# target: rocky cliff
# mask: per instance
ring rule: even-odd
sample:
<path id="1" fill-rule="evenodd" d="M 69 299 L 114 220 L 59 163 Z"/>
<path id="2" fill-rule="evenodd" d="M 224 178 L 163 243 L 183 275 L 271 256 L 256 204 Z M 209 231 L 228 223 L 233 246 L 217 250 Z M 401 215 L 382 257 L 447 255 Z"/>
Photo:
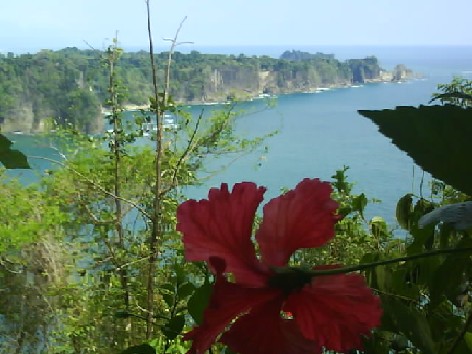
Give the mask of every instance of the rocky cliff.
<path id="1" fill-rule="evenodd" d="M 319 53 L 313 54 L 295 51 L 287 51 L 278 59 L 263 57 L 246 57 L 242 55 L 233 58 L 229 57 L 223 62 L 209 61 L 202 70 L 192 72 L 186 79 L 185 85 L 176 85 L 170 94 L 179 102 L 191 103 L 208 102 L 219 102 L 231 99 L 237 99 L 242 100 L 264 94 L 278 94 L 315 91 L 321 88 L 346 86 L 371 82 L 396 80 L 407 78 L 409 71 L 401 66 L 393 72 L 386 71 L 382 69 L 376 57 L 372 56 L 361 59 L 352 59 L 342 62 L 335 59 L 334 55 Z M 176 71 L 175 76 L 180 77 Z"/>
<path id="2" fill-rule="evenodd" d="M 315 91 L 321 88 L 336 87 L 383 80 L 403 80 L 412 74 L 404 65 L 398 65 L 391 73 L 382 70 L 376 58 L 372 56 L 361 59 L 352 59 L 342 62 L 336 59 L 333 54 L 318 53 L 314 54 L 292 50 L 284 52 L 279 59 L 266 56 L 204 54 L 194 51 L 188 54 L 174 52 L 170 75 L 170 94 L 175 101 L 181 103 L 222 102 L 233 99 L 244 100 L 266 94 L 277 94 Z M 23 54 L 16 57 L 12 52 L 5 56 L 0 53 L 0 123 L 3 131 L 15 131 L 34 132 L 43 130 L 45 118 L 52 118 L 61 124 L 73 124 L 76 128 L 92 133 L 101 130 L 102 117 L 100 108 L 108 98 L 109 72 L 103 67 L 101 58 L 107 53 L 67 48 L 59 51 L 44 50 L 36 54 Z M 146 107 L 152 94 L 152 80 L 148 53 L 142 52 L 124 53 L 117 64 L 116 79 L 123 88 L 123 103 Z M 167 52 L 157 54 L 158 68 L 158 80 L 162 89 L 166 73 L 165 64 L 168 58 Z"/>

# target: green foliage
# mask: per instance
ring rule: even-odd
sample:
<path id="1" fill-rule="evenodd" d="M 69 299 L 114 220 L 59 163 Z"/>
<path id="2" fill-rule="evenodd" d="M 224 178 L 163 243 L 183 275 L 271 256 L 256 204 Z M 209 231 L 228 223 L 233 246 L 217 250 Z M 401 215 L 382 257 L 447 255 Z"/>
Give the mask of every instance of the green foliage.
<path id="1" fill-rule="evenodd" d="M 0 282 L 2 290 L 2 295 L 0 299 L 0 315 L 1 321 L 0 342 L 0 352 L 9 353 L 18 352 L 22 348 L 27 351 L 37 348 L 47 348 L 50 343 L 51 334 L 57 327 L 57 323 L 52 305 L 56 299 L 47 297 L 48 292 L 57 284 L 61 283 L 64 278 L 63 262 L 64 258 L 64 252 L 58 245 L 59 240 L 64 236 L 59 225 L 66 220 L 66 216 L 61 210 L 59 201 L 48 197 L 34 186 L 24 187 L 18 182 L 7 177 L 4 172 L 0 170 L 0 204 L 2 208 L 0 215 Z"/>
<path id="2" fill-rule="evenodd" d="M 454 77 L 451 83 L 445 84 L 439 84 L 438 89 L 442 92 L 433 94 L 433 98 L 431 102 L 435 101 L 439 101 L 444 104 L 451 104 L 462 107 L 472 107 L 472 80 L 465 79 L 460 77 Z"/>
<path id="3" fill-rule="evenodd" d="M 0 71 L 4 78 L 0 84 L 0 116 L 5 120 L 5 130 L 39 131 L 43 129 L 42 120 L 52 118 L 62 125 L 71 124 L 77 129 L 89 133 L 101 132 L 102 126 L 101 106 L 110 107 L 109 96 L 109 79 L 107 65 L 111 54 L 110 49 L 103 51 L 67 48 L 57 51 L 43 50 L 38 53 L 9 56 L 0 55 Z M 330 54 L 291 53 L 302 60 L 275 59 L 267 56 L 254 57 L 205 54 L 194 51 L 188 54 L 173 52 L 168 94 L 178 102 L 220 102 L 249 99 L 264 93 L 281 93 L 312 90 L 321 85 L 325 86 L 347 84 L 357 80 L 354 76 L 354 71 L 364 67 L 365 79 L 377 78 L 380 69 L 375 58 L 360 59 L 352 63 L 339 61 Z M 149 53 L 144 51 L 127 53 L 116 47 L 113 53 L 120 62 L 114 69 L 115 83 L 120 82 L 118 102 L 122 105 L 146 106 L 153 90 L 151 72 L 149 68 Z M 158 90 L 163 92 L 165 88 L 165 66 L 159 66 L 157 72 Z M 156 55 L 157 61 L 166 62 L 169 52 L 163 52 Z M 267 79 L 259 78 L 263 72 Z"/>
<path id="4" fill-rule="evenodd" d="M 89 132 L 88 121 L 101 118 L 99 101 L 95 96 L 93 78 L 97 72 L 98 63 L 92 50 L 81 52 L 71 49 L 58 51 L 43 50 L 36 54 L 24 54 L 12 57 L 0 57 L 0 68 L 9 73 L 0 84 L 0 92 L 5 99 L 0 102 L 0 115 L 4 120 L 4 128 L 12 130 L 19 130 L 34 131 L 41 130 L 41 119 L 52 117 L 62 124 L 74 123 L 77 128 Z M 73 103 L 71 99 L 76 99 Z"/>
<path id="5" fill-rule="evenodd" d="M 182 341 L 182 333 L 195 323 L 199 325 L 212 292 L 211 276 L 203 266 L 185 263 L 180 235 L 175 231 L 177 206 L 184 197 L 181 187 L 198 184 L 197 175 L 204 170 L 207 160 L 256 150 L 273 132 L 253 138 L 236 136 L 234 126 L 238 116 L 233 107 L 208 117 L 191 117 L 177 107 L 168 92 L 160 91 L 150 100 L 150 109 L 128 121 L 122 113 L 124 102 L 148 103 L 149 76 L 147 52 L 123 53 L 115 44 L 98 58 L 96 51 L 80 51 L 72 47 L 59 52 L 45 51 L 32 55 L 0 57 L 0 70 L 11 81 L 9 86 L 0 81 L 0 116 L 12 114 L 18 107 L 20 95 L 30 102 L 35 118 L 46 114 L 58 118 L 55 139 L 66 158 L 36 186 L 24 187 L 17 182 L 3 179 L 0 188 L 0 275 L 2 282 L 0 348 L 1 352 L 92 353 L 150 354 L 155 353 L 186 353 L 190 344 Z M 336 225 L 336 238 L 322 249 L 298 251 L 291 261 L 297 264 L 367 264 L 363 271 L 370 286 L 381 297 L 384 314 L 381 325 L 365 343 L 365 353 L 393 353 L 458 354 L 472 351 L 471 307 L 472 260 L 470 254 L 472 243 L 469 233 L 455 231 L 448 225 L 418 227 L 419 218 L 440 204 L 463 200 L 466 196 L 437 181 L 433 184 L 435 200 L 428 200 L 409 194 L 400 199 L 396 212 L 398 223 L 409 233 L 405 239 L 394 239 L 384 219 L 378 216 L 366 221 L 363 212 L 370 201 L 363 193 L 355 194 L 345 167 L 335 172 L 332 184 L 342 220 Z M 380 130 L 436 177 L 467 193 L 472 192 L 466 153 L 470 148 L 470 82 L 457 79 L 451 84 L 439 87 L 443 92 L 434 98 L 457 106 L 400 107 L 392 111 L 360 111 L 380 125 Z M 278 88 L 288 89 L 290 80 L 301 80 L 312 86 L 349 80 L 353 71 L 360 81 L 376 75 L 378 66 L 375 58 L 341 64 L 330 55 L 287 51 L 280 60 L 263 57 L 204 55 L 194 51 L 187 55 L 175 52 L 170 93 L 179 99 L 198 100 L 212 93 L 218 96 L 215 76 L 245 83 L 260 70 L 275 71 Z M 140 123 L 161 120 L 166 111 L 182 117 L 182 128 L 176 132 L 162 131 L 146 141 Z M 10 149 L 11 142 L 0 134 L 0 161 L 8 168 L 27 166 L 26 158 Z M 103 136 L 92 138 L 79 132 L 98 129 L 95 118 L 103 100 L 110 109 L 109 123 L 112 130 Z M 387 265 L 378 263 L 400 255 L 402 260 Z M 226 95 L 237 99 L 240 86 Z M 448 248 L 451 252 L 424 256 Z M 160 53 L 158 60 L 166 59 L 168 53 Z M 22 85 L 25 77 L 31 86 Z"/>
<path id="6" fill-rule="evenodd" d="M 388 348 L 396 348 L 400 346 L 409 352 L 432 353 L 452 353 L 453 346 L 462 341 L 463 330 L 472 304 L 464 295 L 470 292 L 470 284 L 472 264 L 470 253 L 461 250 L 471 249 L 472 243 L 467 233 L 459 234 L 443 227 L 437 231 L 430 227 L 425 230 L 418 228 L 418 219 L 431 207 L 422 198 L 413 203 L 411 195 L 399 202 L 410 206 L 408 214 L 401 214 L 404 219 L 403 225 L 408 228 L 410 235 L 405 241 L 405 251 L 408 256 L 417 256 L 429 251 L 450 248 L 461 252 L 425 258 L 420 257 L 416 259 L 387 266 L 378 266 L 366 271 L 366 276 L 371 287 L 377 291 L 381 296 L 384 313 L 381 326 L 369 342 L 369 347 L 378 348 L 381 344 Z M 372 253 L 364 256 L 362 264 L 389 258 L 385 253 Z"/>
<path id="7" fill-rule="evenodd" d="M 0 205 L 2 205 L 2 211 L 0 214 L 0 254 L 4 254 L 10 250 L 14 252 L 24 245 L 31 244 L 36 242 L 46 235 L 54 235 L 57 225 L 65 220 L 65 216 L 61 211 L 58 201 L 46 197 L 33 186 L 25 188 L 17 181 L 8 179 L 0 169 L 1 184 L 0 185 Z"/>
<path id="8" fill-rule="evenodd" d="M 156 350 L 154 348 L 147 344 L 143 344 L 141 345 L 133 346 L 121 352 L 121 354 L 156 354 Z"/>
<path id="9" fill-rule="evenodd" d="M 394 297 L 382 296 L 382 305 L 386 315 L 383 317 L 383 328 L 388 328 L 393 332 L 400 331 L 410 339 L 415 347 L 421 350 L 422 353 L 427 354 L 431 354 L 436 353 L 435 345 L 432 336 L 430 325 L 421 310 L 413 306 L 409 306 L 400 300 Z"/>
<path id="10" fill-rule="evenodd" d="M 112 129 L 103 136 L 90 137 L 79 132 L 76 124 L 52 126 L 51 142 L 66 156 L 41 182 L 41 187 L 34 189 L 40 199 L 56 201 L 61 218 L 55 222 L 61 236 L 56 245 L 67 250 L 69 255 L 62 260 L 64 272 L 61 282 L 51 283 L 45 298 L 53 300 L 49 319 L 54 319 L 56 325 L 47 335 L 47 345 L 62 353 L 106 353 L 119 350 L 150 350 L 141 343 L 147 342 L 159 352 L 186 352 L 189 344 L 181 342 L 181 333 L 191 323 L 187 313 L 194 313 L 200 304 L 192 305 L 201 291 L 201 284 L 207 276 L 201 269 L 183 262 L 182 243 L 175 229 L 177 204 L 185 197 L 181 194 L 181 187 L 198 183 L 196 175 L 205 165 L 205 160 L 227 155 L 235 155 L 255 150 L 264 142 L 262 137 L 236 137 L 233 126 L 238 116 L 233 110 L 216 112 L 209 117 L 192 117 L 176 107 L 172 99 L 161 93 L 151 103 L 150 112 L 143 111 L 131 119 L 124 115 L 122 85 L 116 70 L 121 53 L 112 48 L 103 60 L 110 70 L 110 96 L 107 100 L 111 112 L 109 123 Z M 183 117 L 181 129 L 177 131 L 164 131 L 160 143 L 143 135 L 140 124 L 162 118 L 164 111 Z M 71 94 L 69 107 L 77 107 L 86 98 L 78 91 Z M 156 150 L 150 147 L 152 143 L 161 148 L 159 156 L 160 172 L 156 178 L 157 163 Z M 149 284 L 152 285 L 152 317 L 148 312 Z M 150 324 L 156 340 L 149 343 L 148 324 Z M 151 242 L 152 235 L 157 235 L 157 246 L 154 250 Z M 149 261 L 154 253 L 157 257 L 155 261 Z M 160 202 L 156 213 L 156 197 Z M 24 202 L 20 200 L 18 204 L 23 207 Z"/>
<path id="11" fill-rule="evenodd" d="M 188 302 L 188 312 L 189 312 L 196 324 L 201 324 L 203 320 L 203 315 L 204 311 L 208 304 L 213 288 L 207 277 L 203 285 L 196 289 L 191 297 Z"/>
<path id="12" fill-rule="evenodd" d="M 324 54 L 319 52 L 315 54 L 307 53 L 309 52 L 304 52 L 297 50 L 292 50 L 290 51 L 285 51 L 280 57 L 280 59 L 288 60 L 293 61 L 303 61 L 316 59 L 325 60 L 333 60 L 335 59 L 334 54 Z"/>

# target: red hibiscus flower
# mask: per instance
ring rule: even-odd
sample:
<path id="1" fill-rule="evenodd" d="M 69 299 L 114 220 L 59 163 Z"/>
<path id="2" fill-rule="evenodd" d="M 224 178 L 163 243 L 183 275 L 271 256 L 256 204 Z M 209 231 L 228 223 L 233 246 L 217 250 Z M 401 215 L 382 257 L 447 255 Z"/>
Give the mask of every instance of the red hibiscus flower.
<path id="1" fill-rule="evenodd" d="M 298 249 L 322 246 L 334 236 L 334 226 L 339 218 L 336 214 L 338 204 L 330 198 L 332 190 L 330 184 L 316 179 L 304 179 L 295 189 L 270 201 L 264 206 L 262 222 L 255 236 L 259 246 L 259 259 L 256 254 L 255 246 L 251 238 L 254 219 L 257 207 L 262 201 L 265 188 L 246 182 L 236 184 L 230 193 L 226 184 L 222 184 L 220 189 L 211 189 L 207 200 L 189 200 L 180 205 L 177 212 L 178 223 L 177 228 L 183 235 L 186 259 L 190 261 L 205 261 L 216 275 L 216 280 L 208 307 L 204 313 L 203 323 L 184 336 L 185 340 L 193 340 L 189 354 L 202 354 L 217 340 L 230 347 L 233 351 L 243 354 L 290 354 L 321 353 L 323 348 L 341 352 L 361 347 L 363 335 L 368 335 L 373 327 L 380 323 L 381 311 L 379 300 L 366 285 L 363 277 L 358 274 L 325 275 L 313 277 L 308 271 L 287 266 L 291 255 Z M 320 266 L 312 269 L 326 269 L 334 266 Z"/>

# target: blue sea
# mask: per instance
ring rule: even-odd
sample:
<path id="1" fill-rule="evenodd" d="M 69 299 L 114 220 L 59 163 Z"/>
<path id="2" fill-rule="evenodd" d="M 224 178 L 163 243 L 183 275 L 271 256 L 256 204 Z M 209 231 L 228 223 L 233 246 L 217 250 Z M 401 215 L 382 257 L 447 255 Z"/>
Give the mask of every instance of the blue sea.
<path id="1" fill-rule="evenodd" d="M 187 189 L 188 197 L 201 198 L 206 196 L 209 187 L 225 182 L 232 184 L 241 181 L 253 181 L 268 188 L 266 199 L 279 195 L 281 187 L 292 188 L 305 177 L 330 180 L 337 169 L 349 166 L 348 175 L 350 181 L 355 183 L 354 193 L 365 193 L 367 197 L 381 199 L 380 203 L 371 204 L 366 211 L 366 217 L 381 216 L 394 226 L 395 205 L 398 199 L 407 193 L 428 196 L 428 183 L 430 179 L 408 156 L 393 145 L 389 139 L 379 133 L 375 124 L 358 114 L 357 110 L 388 109 L 398 106 L 428 104 L 439 83 L 449 83 L 455 75 L 472 79 L 472 47 L 285 47 L 230 47 L 190 48 L 205 53 L 260 55 L 264 54 L 277 57 L 285 50 L 297 49 L 312 52 L 332 53 L 340 60 L 376 55 L 383 69 L 391 69 L 397 64 L 404 64 L 415 72 L 423 75 L 422 79 L 400 83 L 382 83 L 368 84 L 358 87 L 333 89 L 319 93 L 280 95 L 274 108 L 267 109 L 263 101 L 257 100 L 241 104 L 238 108 L 252 113 L 241 117 L 237 124 L 237 132 L 247 136 L 255 136 L 278 130 L 278 134 L 266 141 L 267 151 L 260 151 L 236 159 L 226 168 L 214 175 L 228 161 L 215 160 L 210 164 L 208 174 L 203 174 L 207 179 L 202 187 Z M 30 154 L 34 138 L 25 136 L 13 136 L 19 148 Z M 45 147 L 43 151 L 35 150 L 34 155 L 56 153 Z M 24 172 L 22 178 L 26 181 L 33 179 L 31 172 Z M 38 169 L 44 166 L 32 161 Z M 207 113 L 215 107 L 205 107 Z M 196 111 L 203 107 L 192 107 Z"/>

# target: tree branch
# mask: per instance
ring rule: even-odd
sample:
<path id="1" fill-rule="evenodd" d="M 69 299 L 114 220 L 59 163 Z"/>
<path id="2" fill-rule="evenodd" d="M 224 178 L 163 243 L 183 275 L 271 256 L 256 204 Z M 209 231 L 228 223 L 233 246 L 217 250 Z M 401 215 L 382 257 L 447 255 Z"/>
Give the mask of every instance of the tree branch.
<path id="1" fill-rule="evenodd" d="M 308 273 L 312 276 L 322 276 L 338 274 L 343 274 L 370 269 L 379 266 L 409 261 L 418 259 L 427 258 L 444 254 L 448 254 L 468 252 L 472 252 L 472 247 L 463 247 L 465 248 L 443 249 L 439 249 L 409 256 L 400 257 L 392 259 L 351 266 L 330 269 L 322 270 L 312 270 Z"/>

